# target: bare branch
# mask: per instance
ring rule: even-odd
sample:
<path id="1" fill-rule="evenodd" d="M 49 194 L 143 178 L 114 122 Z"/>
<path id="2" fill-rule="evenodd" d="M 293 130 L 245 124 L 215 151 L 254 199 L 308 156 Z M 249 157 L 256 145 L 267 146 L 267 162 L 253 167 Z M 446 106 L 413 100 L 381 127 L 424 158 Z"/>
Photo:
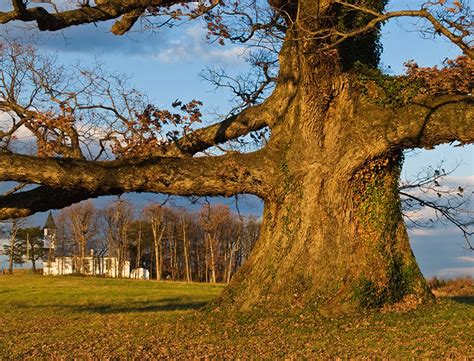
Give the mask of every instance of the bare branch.
<path id="1" fill-rule="evenodd" d="M 195 1 L 187 0 L 125 0 L 97 1 L 95 6 L 90 6 L 87 4 L 71 10 L 67 10 L 55 13 L 51 13 L 42 7 L 36 7 L 28 8 L 23 0 L 12 0 L 13 10 L 8 12 L 0 12 L 0 23 L 4 24 L 14 20 L 19 20 L 27 22 L 33 21 L 37 23 L 39 29 L 43 31 L 47 30 L 54 31 L 75 25 L 85 24 L 114 19 L 124 16 L 111 30 L 116 34 L 121 35 L 128 31 L 136 20 L 136 18 L 149 9 L 160 7 L 169 7 L 173 5 L 178 5 L 192 3 Z"/>
<path id="2" fill-rule="evenodd" d="M 428 167 L 421 170 L 413 179 L 402 181 L 398 188 L 401 196 L 402 206 L 402 212 L 407 222 L 407 226 L 424 227 L 430 228 L 435 226 L 440 223 L 443 224 L 447 223 L 453 225 L 461 231 L 468 247 L 473 250 L 470 241 L 473 234 L 472 228 L 474 217 L 474 211 L 471 209 L 470 204 L 472 197 L 469 190 L 465 188 L 471 185 L 447 185 L 447 177 L 455 171 L 459 165 L 459 163 L 446 171 L 444 160 L 435 167 Z M 429 217 L 427 220 L 425 216 L 418 214 L 427 207 L 434 211 L 434 217 Z"/>
<path id="3" fill-rule="evenodd" d="M 422 206 L 428 207 L 434 210 L 439 213 L 445 218 L 452 224 L 456 226 L 462 233 L 466 243 L 470 250 L 474 250 L 473 246 L 470 242 L 470 237 L 474 236 L 474 232 L 468 230 L 469 223 L 465 223 L 459 220 L 456 216 L 454 211 L 452 207 L 444 205 L 424 199 L 422 199 L 412 194 L 406 192 L 400 191 L 399 194 L 404 197 L 411 199 L 417 202 Z"/>
<path id="4" fill-rule="evenodd" d="M 469 37 L 470 33 L 467 28 L 462 29 L 461 35 L 457 35 L 447 27 L 443 25 L 444 24 L 425 8 L 421 8 L 420 10 L 404 10 L 385 13 L 379 13 L 370 9 L 351 3 L 340 0 L 336 0 L 335 2 L 345 7 L 372 15 L 373 19 L 369 21 L 366 25 L 351 32 L 345 33 L 335 32 L 339 39 L 331 43 L 331 46 L 335 46 L 346 40 L 368 32 L 374 29 L 379 24 L 392 18 L 405 17 L 412 17 L 423 18 L 431 23 L 436 33 L 443 35 L 456 45 L 468 56 L 472 59 L 474 59 L 474 50 L 464 39 Z M 455 23 L 450 23 L 455 30 L 459 30 Z"/>

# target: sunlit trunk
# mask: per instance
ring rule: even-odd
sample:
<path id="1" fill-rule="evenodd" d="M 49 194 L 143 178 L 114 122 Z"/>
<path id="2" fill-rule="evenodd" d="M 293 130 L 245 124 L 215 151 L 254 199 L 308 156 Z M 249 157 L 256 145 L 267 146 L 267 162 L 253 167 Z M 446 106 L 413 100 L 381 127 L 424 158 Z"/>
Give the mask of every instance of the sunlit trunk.
<path id="1" fill-rule="evenodd" d="M 308 43 L 288 49 L 289 59 L 281 55 L 282 72 L 286 78 L 295 78 L 298 85 L 294 99 L 287 111 L 273 127 L 271 140 L 267 147 L 275 162 L 273 194 L 265 199 L 265 207 L 260 237 L 249 259 L 233 278 L 222 299 L 229 307 L 244 310 L 255 308 L 324 308 L 334 310 L 346 310 L 358 307 L 377 307 L 411 298 L 420 302 L 431 296 L 413 256 L 401 212 L 397 188 L 402 160 L 399 151 L 384 151 L 379 154 L 371 153 L 370 137 L 364 120 L 354 118 L 357 108 L 358 94 L 350 76 L 344 72 L 337 53 L 318 54 L 303 51 L 313 45 L 311 38 Z"/>

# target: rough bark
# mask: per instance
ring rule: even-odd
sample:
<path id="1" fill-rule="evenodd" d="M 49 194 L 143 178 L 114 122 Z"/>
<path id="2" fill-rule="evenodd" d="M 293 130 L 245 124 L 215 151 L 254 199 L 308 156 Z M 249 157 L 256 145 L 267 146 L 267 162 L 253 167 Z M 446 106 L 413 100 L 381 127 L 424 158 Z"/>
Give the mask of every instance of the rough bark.
<path id="1" fill-rule="evenodd" d="M 317 308 L 324 307 L 335 310 L 346 310 L 357 306 L 374 307 L 403 300 L 409 297 L 422 301 L 429 298 L 429 292 L 411 251 L 401 213 L 397 189 L 400 163 L 399 154 L 389 154 L 367 162 L 350 175 L 337 165 L 332 166 L 302 162 L 300 155 L 290 152 L 282 159 L 280 181 L 283 187 L 274 198 L 266 201 L 261 235 L 250 258 L 234 278 L 224 297 L 225 302 L 240 310 L 247 310 L 257 307 L 284 309 Z"/>
<path id="2" fill-rule="evenodd" d="M 26 216 L 38 211 L 66 206 L 85 199 L 110 194 L 119 194 L 130 191 L 141 192 L 159 192 L 180 195 L 221 195 L 228 196 L 241 193 L 259 194 L 267 191 L 266 179 L 269 175 L 267 170 L 269 161 L 260 151 L 252 154 L 234 154 L 217 157 L 178 158 L 162 157 L 144 160 L 130 160 L 107 162 L 95 162 L 67 159 L 40 158 L 29 156 L 6 153 L 0 157 L 0 180 L 22 181 L 28 179 L 27 183 L 36 183 L 42 186 L 32 190 L 0 197 L 0 218 L 5 219 L 11 217 Z"/>

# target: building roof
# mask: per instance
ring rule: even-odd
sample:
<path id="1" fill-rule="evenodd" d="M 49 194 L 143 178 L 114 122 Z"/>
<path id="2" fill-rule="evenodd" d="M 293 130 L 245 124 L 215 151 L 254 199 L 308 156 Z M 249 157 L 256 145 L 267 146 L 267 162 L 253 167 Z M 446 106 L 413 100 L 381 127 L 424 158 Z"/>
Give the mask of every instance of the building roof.
<path id="1" fill-rule="evenodd" d="M 53 230 L 57 229 L 56 225 L 55 224 L 53 216 L 51 211 L 50 211 L 47 218 L 45 225 L 44 225 L 43 229 L 49 229 Z"/>

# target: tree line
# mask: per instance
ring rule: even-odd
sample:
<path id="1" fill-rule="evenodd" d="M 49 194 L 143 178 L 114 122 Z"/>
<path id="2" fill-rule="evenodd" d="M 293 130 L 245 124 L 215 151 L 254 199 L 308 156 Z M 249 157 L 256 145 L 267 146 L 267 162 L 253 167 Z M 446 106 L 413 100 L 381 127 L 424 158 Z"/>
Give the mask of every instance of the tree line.
<path id="1" fill-rule="evenodd" d="M 198 211 L 192 212 L 182 208 L 150 204 L 137 214 L 133 205 L 126 201 L 119 200 L 102 209 L 97 209 L 91 201 L 82 202 L 62 210 L 55 219 L 56 226 L 54 256 L 69 256 L 74 258 L 75 272 L 84 273 L 88 257 L 116 257 L 119 271 L 123 270 L 124 262 L 129 260 L 132 269 L 139 268 L 147 269 L 155 280 L 165 279 L 216 283 L 229 282 L 232 276 L 248 257 L 258 237 L 260 222 L 256 216 L 242 216 L 231 211 L 227 205 L 219 204 L 213 205 L 205 203 Z M 5 246 L 4 254 L 11 255 L 11 263 L 23 263 L 26 259 L 31 260 L 31 255 L 26 256 L 27 248 L 24 243 L 27 236 L 39 244 L 35 256 L 49 257 L 42 246 L 41 231 L 37 226 L 18 230 L 15 242 L 11 242 Z M 12 243 L 19 245 L 10 253 Z"/>
<path id="2" fill-rule="evenodd" d="M 3 245 L 3 255 L 8 256 L 8 267 L 7 272 L 12 275 L 14 264 L 23 264 L 28 261 L 31 261 L 33 272 L 36 272 L 36 263 L 43 258 L 44 252 L 43 231 L 38 227 L 25 227 L 26 223 L 25 220 L 20 218 L 21 219 L 15 219 L 10 222 L 3 224 L 1 228 L 1 234 L 8 240 L 7 244 Z"/>

